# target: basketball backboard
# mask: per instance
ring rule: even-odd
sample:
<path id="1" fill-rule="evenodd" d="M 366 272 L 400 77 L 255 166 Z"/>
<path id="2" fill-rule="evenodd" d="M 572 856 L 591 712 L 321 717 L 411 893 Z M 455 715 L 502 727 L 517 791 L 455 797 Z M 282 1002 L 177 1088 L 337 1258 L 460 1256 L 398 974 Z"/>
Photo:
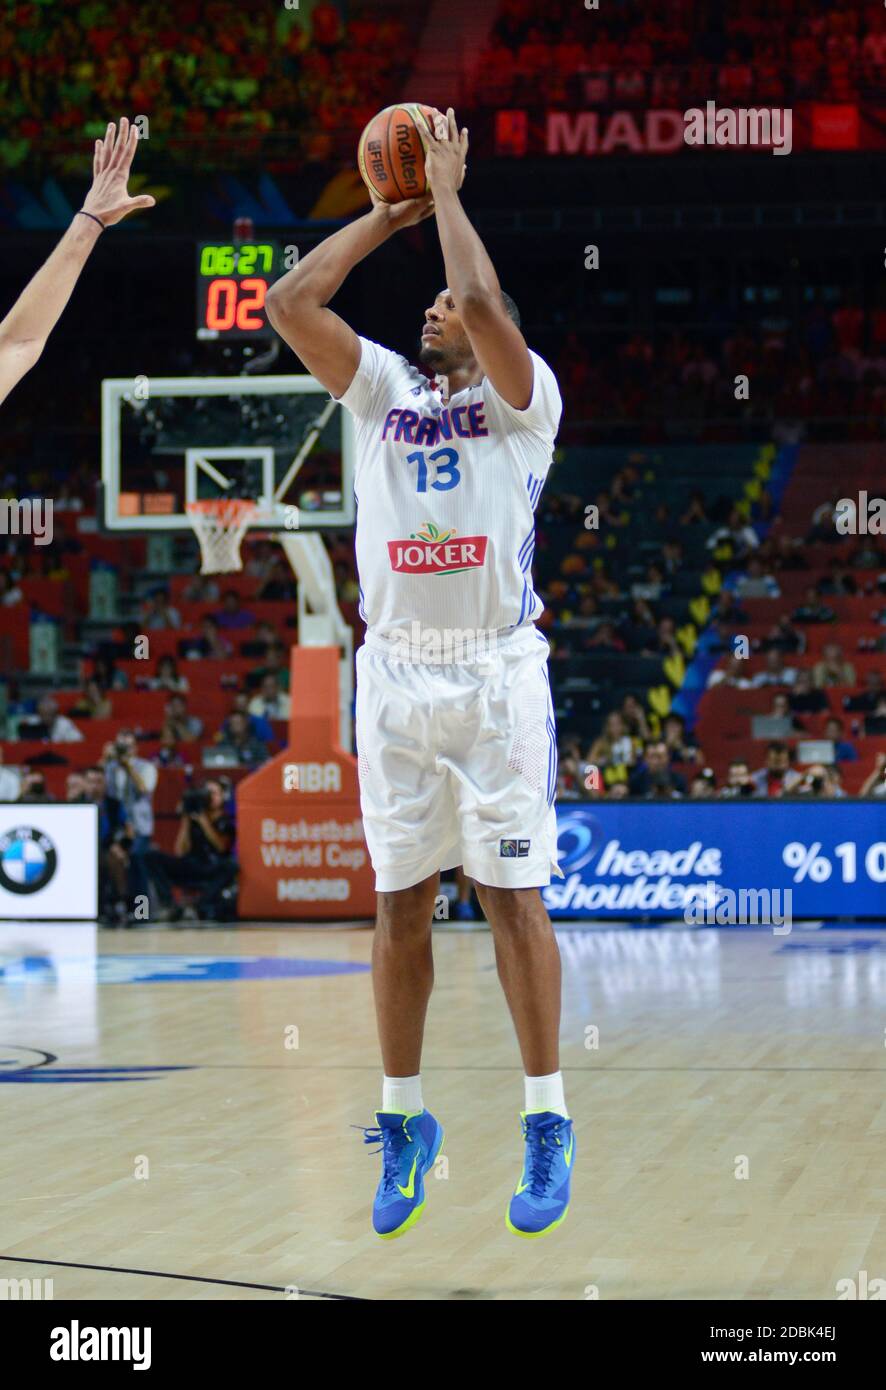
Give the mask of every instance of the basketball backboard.
<path id="1" fill-rule="evenodd" d="M 324 387 L 311 376 L 278 376 L 134 378 L 109 379 L 102 382 L 102 483 L 99 502 L 100 524 L 109 532 L 190 530 L 187 504 L 223 498 L 247 498 L 260 503 L 253 529 L 276 531 L 350 526 L 354 524 L 356 507 L 353 485 L 354 438 L 352 417 L 332 400 Z"/>

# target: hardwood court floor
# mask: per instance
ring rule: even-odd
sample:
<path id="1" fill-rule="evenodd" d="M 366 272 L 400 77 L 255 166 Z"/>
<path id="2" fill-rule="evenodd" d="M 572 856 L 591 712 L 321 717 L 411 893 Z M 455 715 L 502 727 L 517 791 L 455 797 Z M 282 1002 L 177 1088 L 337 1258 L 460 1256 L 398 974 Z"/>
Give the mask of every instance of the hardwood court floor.
<path id="1" fill-rule="evenodd" d="M 379 1098 L 379 1069 L 367 971 L 372 934 L 366 929 L 271 929 L 96 932 L 93 926 L 0 925 L 0 1256 L 0 1278 L 52 1278 L 55 1298 L 233 1299 L 335 1296 L 368 1299 L 634 1299 L 835 1299 L 838 1279 L 886 1278 L 886 1050 L 886 934 L 877 930 L 799 931 L 782 938 L 760 930 L 560 930 L 564 966 L 563 1067 L 578 1136 L 572 1211 L 563 1227 L 543 1241 L 520 1241 L 505 1230 L 504 1211 L 520 1165 L 521 1070 L 496 977 L 489 934 L 441 930 L 436 938 L 437 987 L 430 1011 L 424 1077 L 426 1102 L 445 1124 L 448 1177 L 428 1180 L 428 1205 L 417 1227 L 396 1242 L 379 1242 L 369 1229 L 369 1208 L 379 1169 L 351 1125 L 370 1123 Z"/>

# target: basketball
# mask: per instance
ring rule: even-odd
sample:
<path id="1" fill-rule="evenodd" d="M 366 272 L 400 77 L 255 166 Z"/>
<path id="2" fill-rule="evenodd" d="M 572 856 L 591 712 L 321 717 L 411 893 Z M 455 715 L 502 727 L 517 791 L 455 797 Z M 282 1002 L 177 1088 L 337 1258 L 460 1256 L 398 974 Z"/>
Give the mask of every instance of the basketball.
<path id="1" fill-rule="evenodd" d="M 360 136 L 358 148 L 358 163 L 361 176 L 368 188 L 386 203 L 391 204 L 422 196 L 426 191 L 423 139 L 433 135 L 432 108 L 417 102 L 384 107 L 367 125 Z"/>

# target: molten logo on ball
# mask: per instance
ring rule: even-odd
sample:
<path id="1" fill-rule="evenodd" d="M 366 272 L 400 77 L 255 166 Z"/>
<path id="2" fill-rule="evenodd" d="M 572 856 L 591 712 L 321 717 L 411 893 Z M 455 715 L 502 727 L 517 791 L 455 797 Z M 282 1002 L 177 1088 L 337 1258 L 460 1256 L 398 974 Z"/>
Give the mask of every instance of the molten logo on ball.
<path id="1" fill-rule="evenodd" d="M 405 103 L 386 108 L 375 116 L 367 125 L 361 135 L 358 147 L 358 166 L 362 179 L 372 194 L 385 203 L 394 204 L 424 195 L 427 188 L 424 164 L 424 143 L 433 138 L 432 108 L 418 103 Z"/>
<path id="2" fill-rule="evenodd" d="M 412 124 L 400 123 L 396 128 L 397 149 L 400 160 L 402 186 L 408 197 L 417 196 L 421 190 L 416 168 L 417 160 L 417 155 L 412 138 L 415 128 Z"/>

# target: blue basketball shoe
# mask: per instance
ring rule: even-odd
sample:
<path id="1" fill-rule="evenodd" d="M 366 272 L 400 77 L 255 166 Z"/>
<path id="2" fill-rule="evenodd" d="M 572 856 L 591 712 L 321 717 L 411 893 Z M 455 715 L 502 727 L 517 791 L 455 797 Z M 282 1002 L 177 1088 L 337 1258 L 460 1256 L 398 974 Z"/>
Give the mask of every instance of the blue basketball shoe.
<path id="1" fill-rule="evenodd" d="M 424 1178 L 435 1162 L 443 1143 L 443 1129 L 433 1115 L 426 1110 L 410 1115 L 376 1112 L 377 1128 L 363 1129 L 365 1143 L 380 1145 L 375 1151 L 383 1154 L 382 1175 L 376 1193 L 373 1209 L 373 1229 L 382 1239 L 391 1239 L 401 1236 L 417 1221 L 425 1205 Z"/>
<path id="2" fill-rule="evenodd" d="M 525 1143 L 525 1156 L 522 1176 L 510 1201 L 506 1222 L 507 1228 L 515 1234 L 528 1238 L 536 1238 L 546 1234 L 562 1223 L 568 1210 L 575 1143 L 571 1119 L 549 1111 L 521 1113 L 522 1132 Z"/>

